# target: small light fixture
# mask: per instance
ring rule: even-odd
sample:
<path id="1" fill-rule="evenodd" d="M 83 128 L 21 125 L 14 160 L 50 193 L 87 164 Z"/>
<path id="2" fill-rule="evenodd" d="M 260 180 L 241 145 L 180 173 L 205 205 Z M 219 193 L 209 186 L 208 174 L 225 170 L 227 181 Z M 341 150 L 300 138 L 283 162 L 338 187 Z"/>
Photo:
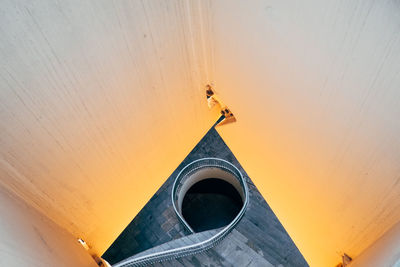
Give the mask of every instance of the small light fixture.
<path id="1" fill-rule="evenodd" d="M 235 117 L 229 108 L 224 104 L 223 103 L 217 95 L 211 85 L 207 84 L 209 85 L 206 85 L 206 95 L 208 106 L 211 110 L 214 106 L 219 106 L 222 117 L 220 119 L 217 123 L 216 126 L 220 126 L 226 124 L 234 122 L 236 122 L 236 118 Z"/>
<path id="2" fill-rule="evenodd" d="M 78 237 L 78 242 L 86 249 L 84 250 L 89 250 L 89 246 L 87 244 L 83 239 L 79 238 Z"/>

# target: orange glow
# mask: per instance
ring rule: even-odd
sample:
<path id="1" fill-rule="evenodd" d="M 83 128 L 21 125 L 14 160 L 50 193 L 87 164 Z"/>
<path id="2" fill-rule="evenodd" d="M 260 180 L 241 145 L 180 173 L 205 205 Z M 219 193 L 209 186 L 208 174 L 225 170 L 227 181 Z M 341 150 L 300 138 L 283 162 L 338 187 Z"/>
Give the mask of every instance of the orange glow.
<path id="1" fill-rule="evenodd" d="M 63 2 L 57 7 L 46 0 L 26 8 L 23 3 L 4 6 L 7 10 L 4 20 L 7 30 L 0 37 L 5 46 L 3 51 L 14 51 L 4 72 L 8 80 L 2 80 L 1 100 L 2 108 L 1 115 L 0 183 L 67 230 L 74 236 L 84 239 L 96 255 L 101 255 L 134 217 L 218 118 L 217 110 L 208 110 L 204 86 L 211 81 L 210 54 L 203 44 L 208 35 L 207 28 L 192 27 L 198 20 L 207 3 L 166 2 L 162 4 L 134 1 L 128 5 L 121 2 L 111 6 L 100 4 L 71 5 Z M 23 6 L 29 12 L 19 12 Z"/>

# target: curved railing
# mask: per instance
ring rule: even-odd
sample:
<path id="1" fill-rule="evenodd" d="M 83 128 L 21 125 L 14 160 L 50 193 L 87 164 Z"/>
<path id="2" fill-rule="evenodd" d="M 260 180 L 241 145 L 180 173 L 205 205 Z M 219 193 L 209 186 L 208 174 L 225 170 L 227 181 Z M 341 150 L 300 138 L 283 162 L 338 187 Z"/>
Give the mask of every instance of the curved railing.
<path id="1" fill-rule="evenodd" d="M 240 184 L 244 196 L 246 195 L 247 185 L 241 173 L 234 165 L 227 161 L 222 159 L 216 158 L 201 158 L 203 159 L 196 160 L 184 167 L 177 176 L 174 182 L 172 189 L 172 194 L 171 196 L 174 210 L 179 220 L 190 233 L 194 233 L 194 231 L 186 221 L 183 217 L 179 208 L 178 202 L 178 198 L 179 192 L 181 188 L 192 174 L 202 169 L 207 168 L 218 168 L 223 170 L 233 175 L 237 180 Z M 243 200 L 244 205 L 247 204 L 245 198 Z"/>
<path id="2" fill-rule="evenodd" d="M 172 192 L 172 200 L 174 209 L 180 221 L 190 233 L 194 233 L 193 229 L 192 229 L 181 215 L 177 208 L 176 201 L 177 203 L 177 192 L 188 177 L 199 169 L 212 167 L 219 168 L 232 174 L 238 181 L 242 187 L 244 196 L 243 206 L 235 218 L 228 225 L 221 229 L 218 233 L 204 241 L 189 245 L 184 246 L 177 248 L 153 253 L 128 260 L 112 265 L 115 267 L 132 267 L 141 266 L 174 259 L 202 252 L 213 247 L 225 238 L 228 233 L 234 228 L 243 216 L 247 206 L 249 197 L 247 183 L 239 170 L 233 165 L 226 160 L 215 158 L 204 158 L 192 162 L 182 169 L 178 175 L 173 185 Z"/>

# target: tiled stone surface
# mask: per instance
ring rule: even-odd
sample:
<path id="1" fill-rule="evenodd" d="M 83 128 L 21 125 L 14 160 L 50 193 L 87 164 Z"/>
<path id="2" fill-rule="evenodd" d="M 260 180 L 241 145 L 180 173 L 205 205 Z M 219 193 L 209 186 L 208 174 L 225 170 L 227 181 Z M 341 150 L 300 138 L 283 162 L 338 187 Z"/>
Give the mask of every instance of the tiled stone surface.
<path id="1" fill-rule="evenodd" d="M 182 168 L 194 160 L 206 157 L 215 157 L 224 159 L 234 164 L 247 179 L 250 193 L 249 204 L 246 213 L 233 232 L 226 237 L 221 243 L 212 249 L 203 253 L 167 262 L 156 264 L 156 266 L 288 266 L 308 266 L 306 262 L 279 221 L 238 162 L 216 131 L 213 127 L 172 174 L 163 185 L 105 253 L 103 257 L 112 264 L 145 250 L 172 240 L 182 237 L 186 234 L 176 217 L 172 207 L 171 198 L 171 190 L 174 179 Z"/>

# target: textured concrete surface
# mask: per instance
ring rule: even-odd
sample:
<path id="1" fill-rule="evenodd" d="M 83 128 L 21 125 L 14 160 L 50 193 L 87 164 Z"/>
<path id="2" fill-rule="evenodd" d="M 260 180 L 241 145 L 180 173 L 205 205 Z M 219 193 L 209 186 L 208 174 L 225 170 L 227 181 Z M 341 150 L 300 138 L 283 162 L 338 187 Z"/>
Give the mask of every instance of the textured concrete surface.
<path id="1" fill-rule="evenodd" d="M 99 252 L 103 252 L 146 203 L 216 119 L 208 110 L 204 96 L 204 86 L 211 81 L 218 95 L 232 110 L 238 119 L 236 123 L 218 130 L 248 172 L 302 252 L 313 266 L 334 266 L 343 252 L 354 258 L 400 220 L 400 30 L 400 2 L 367 0 L 342 1 L 206 0 L 156 0 L 140 1 L 78 0 L 60 1 L 2 0 L 0 8 L 0 183 L 70 232 L 84 239 Z"/>
<path id="2" fill-rule="evenodd" d="M 217 157 L 227 160 L 237 166 L 245 177 L 248 183 L 250 194 L 249 204 L 246 213 L 233 232 L 226 237 L 219 245 L 203 253 L 171 261 L 158 264 L 158 266 L 290 266 L 309 266 L 283 227 L 234 156 L 213 127 L 183 161 L 146 205 L 121 234 L 103 256 L 109 263 L 115 263 L 133 255 L 175 239 L 181 238 L 186 234 L 176 217 L 172 207 L 171 198 L 171 189 L 173 181 L 180 170 L 193 160 L 205 157 Z"/>
<path id="3" fill-rule="evenodd" d="M 210 13 L 212 18 L 216 90 L 220 98 L 230 107 L 237 118 L 237 123 L 216 129 L 235 154 L 311 266 L 336 266 L 344 253 L 354 258 L 400 220 L 400 89 L 400 4 L 399 0 L 383 1 L 368 0 L 332 1 L 219 0 L 212 2 Z"/>
<path id="4" fill-rule="evenodd" d="M 57 225 L 42 214 L 33 209 L 22 200 L 16 197 L 0 186 L 0 267 L 99 267 L 90 255 L 77 241 L 75 237 Z"/>
<path id="5" fill-rule="evenodd" d="M 97 253 L 102 254 L 124 228 L 141 209 L 218 117 L 219 111 L 208 109 L 205 97 L 205 85 L 212 82 L 208 64 L 211 55 L 206 47 L 210 44 L 208 17 L 203 15 L 209 3 L 205 1 L 137 1 L 79 0 L 57 1 L 3 0 L 0 6 L 0 183 L 5 187 L 74 235 L 84 239 Z"/>

